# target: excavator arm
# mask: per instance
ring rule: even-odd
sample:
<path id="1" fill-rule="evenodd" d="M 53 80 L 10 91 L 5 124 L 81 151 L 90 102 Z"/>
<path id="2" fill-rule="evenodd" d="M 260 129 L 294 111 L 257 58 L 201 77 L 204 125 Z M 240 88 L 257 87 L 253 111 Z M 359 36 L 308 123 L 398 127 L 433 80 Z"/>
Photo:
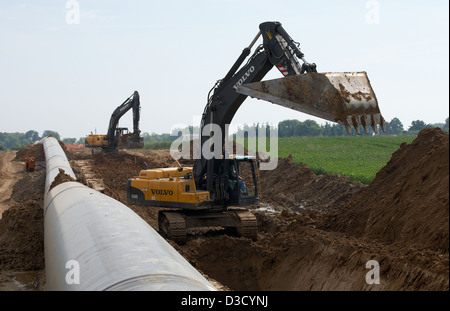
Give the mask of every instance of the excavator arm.
<path id="1" fill-rule="evenodd" d="M 203 113 L 200 128 L 202 134 L 203 127 L 213 124 L 219 125 L 221 131 L 221 141 L 225 143 L 225 125 L 230 124 L 235 114 L 247 96 L 236 91 L 244 84 L 250 84 L 261 81 L 264 77 L 274 66 L 285 76 L 299 75 L 308 72 L 316 72 L 316 65 L 308 63 L 304 57 L 298 46 L 287 33 L 279 22 L 266 22 L 259 25 L 260 30 L 249 46 L 244 49 L 239 57 L 224 78 L 218 81 L 208 96 L 208 102 Z M 214 176 L 214 165 L 212 160 L 206 160 L 202 154 L 201 158 L 196 161 L 194 165 L 194 178 L 198 188 L 213 192 Z M 258 47 L 254 53 L 249 59 L 245 65 L 241 66 L 245 60 L 250 54 L 251 49 L 261 35 L 263 39 L 263 44 Z M 211 137 L 205 136 L 201 136 L 201 147 Z"/>
<path id="2" fill-rule="evenodd" d="M 371 125 L 376 132 L 378 123 L 384 127 L 384 121 L 379 111 L 375 96 L 365 73 L 334 73 L 318 74 L 314 63 L 307 62 L 297 43 L 287 33 L 279 22 L 266 22 L 259 25 L 260 31 L 248 47 L 244 49 L 239 57 L 224 78 L 218 81 L 208 95 L 208 101 L 202 116 L 200 127 L 200 134 L 201 150 L 210 137 L 202 135 L 204 128 L 212 124 L 220 126 L 223 144 L 225 140 L 225 126 L 231 122 L 235 114 L 248 95 L 345 125 L 348 131 L 352 124 L 359 134 L 359 125 L 363 125 L 367 132 L 367 125 Z M 223 177 L 217 175 L 217 170 L 213 159 L 207 160 L 201 152 L 200 159 L 196 160 L 193 171 L 196 188 L 209 191 L 213 199 L 223 197 L 223 193 L 214 193 L 216 188 L 214 184 L 222 182 Z M 275 66 L 282 74 L 284 78 L 269 81 L 260 82 L 263 78 Z M 263 41 L 246 63 L 242 65 L 250 54 L 251 49 L 261 35 Z M 222 146 L 222 156 L 224 151 Z"/>
<path id="3" fill-rule="evenodd" d="M 212 96 L 208 96 L 208 102 L 202 115 L 201 128 L 208 123 L 213 123 L 218 124 L 221 128 L 230 123 L 236 112 L 247 96 L 237 92 L 240 85 L 261 81 L 264 76 L 275 66 L 285 76 L 289 76 L 302 74 L 306 72 L 316 72 L 316 65 L 308 63 L 305 59 L 297 44 L 292 40 L 283 28 L 281 24 L 277 22 L 267 22 L 260 25 L 260 31 L 252 42 L 249 47 L 245 48 L 238 59 L 224 78 L 218 81 L 212 92 Z M 255 52 L 244 66 L 238 71 L 238 69 L 249 54 L 253 45 L 261 35 L 263 38 L 263 43 Z M 300 65 L 299 59 L 304 63 Z"/>
<path id="4" fill-rule="evenodd" d="M 178 167 L 157 169 L 142 170 L 139 175 L 128 180 L 127 187 L 127 201 L 131 204 L 174 208 L 184 210 L 159 210 L 158 215 L 158 226 L 161 233 L 179 244 L 187 242 L 186 230 L 190 228 L 207 227 L 234 228 L 238 235 L 256 240 L 258 228 L 256 217 L 250 212 L 240 207 L 257 203 L 259 195 L 259 177 L 256 157 L 228 155 L 224 147 L 225 143 L 226 128 L 248 95 L 313 115 L 359 129 L 359 125 L 376 127 L 382 120 L 373 92 L 368 82 L 361 73 L 317 73 L 315 64 L 307 62 L 297 43 L 293 41 L 278 22 L 260 23 L 260 31 L 248 47 L 244 49 L 224 78 L 218 81 L 208 94 L 208 101 L 203 113 L 200 128 L 200 153 L 194 151 L 197 159 L 193 167 L 183 167 L 178 163 Z M 285 76 L 280 79 L 261 81 L 274 66 Z M 252 47 L 261 36 L 264 41 L 250 57 Z M 220 129 L 221 145 L 217 141 L 218 129 Z M 205 155 L 209 147 L 211 159 Z"/>

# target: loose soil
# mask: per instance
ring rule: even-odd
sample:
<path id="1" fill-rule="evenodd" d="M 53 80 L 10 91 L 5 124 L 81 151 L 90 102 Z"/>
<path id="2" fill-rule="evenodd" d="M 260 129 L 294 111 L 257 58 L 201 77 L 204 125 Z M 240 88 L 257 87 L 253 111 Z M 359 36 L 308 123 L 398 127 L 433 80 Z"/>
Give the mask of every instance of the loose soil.
<path id="1" fill-rule="evenodd" d="M 45 162 L 45 155 L 43 147 L 43 145 L 39 143 L 35 143 L 35 144 L 28 145 L 27 147 L 20 149 L 22 150 L 17 151 L 14 160 L 17 161 L 21 161 L 19 162 L 25 161 L 25 158 L 29 156 L 35 157 L 35 161 L 38 162 Z"/>
<path id="2" fill-rule="evenodd" d="M 14 163 L 10 162 L 15 158 L 15 151 L 3 151 L 0 160 L 0 220 L 1 218 L 1 213 L 9 207 L 6 201 L 8 201 L 11 196 L 13 187 L 15 183 L 18 179 L 18 173 L 21 168 L 19 163 Z"/>
<path id="3" fill-rule="evenodd" d="M 36 147 L 23 149 L 20 153 L 13 151 L 0 151 L 0 170 L 2 187 L 0 187 L 0 212 L 2 212 L 0 222 L 0 290 L 43 290 L 45 282 L 44 263 L 44 255 L 43 212 L 42 208 L 43 204 L 45 180 L 45 169 L 37 165 L 34 172 L 25 172 L 25 157 L 30 155 L 29 151 L 32 150 L 31 155 L 36 156 L 36 164 L 45 164 L 39 153 L 43 146 L 34 146 Z"/>
<path id="4" fill-rule="evenodd" d="M 294 164 L 290 155 L 288 158 L 278 160 L 278 165 L 275 170 L 263 171 L 260 172 L 261 180 L 261 201 L 274 207 L 285 208 L 291 211 L 306 213 L 323 213 L 331 211 L 333 208 L 351 198 L 363 190 L 365 186 L 359 182 L 350 181 L 348 177 L 337 175 L 317 175 L 304 163 Z"/>
<path id="5" fill-rule="evenodd" d="M 49 191 L 58 185 L 66 182 L 77 181 L 76 179 L 75 179 L 71 176 L 65 173 L 65 172 L 63 169 L 59 168 L 59 172 L 57 176 L 54 179 L 49 188 Z"/>
<path id="6" fill-rule="evenodd" d="M 408 145 L 404 143 L 393 155 L 391 159 L 383 169 L 378 172 L 373 182 L 361 193 L 335 211 L 328 215 L 321 227 L 358 237 L 377 240 L 384 243 L 403 245 L 406 244 L 428 249 L 444 254 L 449 252 L 449 135 L 440 129 L 423 129 L 412 143 Z"/>
<path id="7" fill-rule="evenodd" d="M 366 186 L 337 175 L 315 175 L 306 164 L 294 164 L 291 158 L 280 159 L 275 170 L 261 172 L 261 203 L 250 207 L 258 220 L 258 241 L 252 241 L 218 229 L 190 232 L 187 243 L 181 246 L 169 241 L 189 262 L 208 278 L 218 281 L 221 290 L 346 290 L 366 291 L 389 290 L 449 290 L 449 135 L 436 128 L 423 130 L 411 144 L 404 144 L 392 155 L 391 159 L 370 185 Z M 8 210 L 0 221 L 0 286 L 11 279 L 14 271 L 43 271 L 43 240 L 41 200 L 39 193 L 43 195 L 42 170 L 34 173 L 21 172 L 13 187 Z M 102 179 L 105 186 L 104 193 L 126 204 L 126 180 L 137 175 L 141 169 L 176 166 L 168 151 L 121 151 L 113 153 L 97 153 L 93 155 L 85 150 L 66 150 L 75 167 L 76 159 L 89 159 L 92 171 Z M 157 208 L 130 205 L 128 206 L 157 230 Z M 365 266 L 369 260 L 378 261 L 380 268 L 380 284 L 367 284 L 366 278 L 370 269 Z M 35 276 L 27 289 L 42 290 L 42 274 Z M 35 183 L 37 188 L 42 187 L 41 191 L 31 190 L 30 183 Z M 182 165 L 194 165 L 191 160 L 181 160 Z M 5 152 L 0 152 L 4 159 Z"/>

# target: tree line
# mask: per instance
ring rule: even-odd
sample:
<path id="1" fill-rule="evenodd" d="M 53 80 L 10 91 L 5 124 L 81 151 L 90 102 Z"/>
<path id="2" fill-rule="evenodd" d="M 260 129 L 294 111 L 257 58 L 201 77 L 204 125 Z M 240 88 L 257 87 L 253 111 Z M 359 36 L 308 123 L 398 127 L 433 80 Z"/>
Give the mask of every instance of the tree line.
<path id="1" fill-rule="evenodd" d="M 300 120 L 285 120 L 278 123 L 277 132 L 278 130 L 278 137 L 301 137 L 299 136 L 309 137 L 328 136 L 326 137 L 357 135 L 355 130 L 353 128 L 349 135 L 344 125 L 326 122 L 323 126 L 312 120 L 298 121 Z M 427 128 L 439 127 L 448 133 L 449 131 L 449 118 L 446 119 L 444 123 L 427 124 L 421 120 L 412 121 L 409 127 L 405 129 L 403 124 L 397 117 L 388 122 L 386 120 L 386 132 L 383 132 L 380 128 L 377 135 L 417 135 L 422 129 Z M 247 137 L 258 136 L 259 131 L 266 131 L 267 138 L 269 135 L 271 127 L 268 123 L 262 125 L 258 124 L 248 125 L 245 123 L 243 127 L 239 127 L 236 135 L 239 137 Z M 361 130 L 361 136 L 372 136 L 375 134 L 373 129 L 370 126 L 367 134 L 364 130 Z"/>
<path id="2" fill-rule="evenodd" d="M 0 132 L 0 150 L 19 150 L 24 147 L 28 145 L 32 144 L 40 140 L 45 137 L 52 135 L 59 140 L 60 136 L 56 131 L 48 130 L 44 130 L 41 137 L 38 132 L 33 130 L 30 130 L 25 133 L 18 133 L 20 132 L 10 133 Z"/>
<path id="3" fill-rule="evenodd" d="M 278 123 L 276 129 L 279 137 L 286 137 L 305 136 L 309 137 L 326 136 L 347 136 L 349 135 L 343 125 L 327 123 L 320 125 L 316 121 L 310 120 L 301 121 L 297 120 L 285 120 Z M 67 144 L 84 144 L 84 137 L 78 138 L 61 138 L 58 132 L 51 130 L 44 130 L 41 136 L 36 130 L 30 130 L 25 133 L 10 133 L 0 132 L 0 150 L 19 150 L 24 147 L 42 139 L 44 137 L 52 135 L 57 139 Z M 378 135 L 417 135 L 422 129 L 427 128 L 438 127 L 449 133 L 449 118 L 447 117 L 444 123 L 427 124 L 421 120 L 416 120 L 411 122 L 406 130 L 399 118 L 394 118 L 390 121 L 386 123 L 386 133 L 383 133 L 380 129 Z M 159 134 L 146 132 L 142 134 L 145 143 L 150 143 L 154 145 L 161 143 L 174 141 L 182 133 L 190 133 L 196 135 L 199 131 L 198 127 L 189 126 L 188 128 L 174 130 L 171 134 L 167 133 Z M 247 137 L 258 136 L 259 131 L 266 131 L 267 138 L 272 128 L 268 123 L 262 124 L 257 123 L 252 125 L 245 124 L 237 129 L 236 137 Z M 373 129 L 370 127 L 368 135 L 362 129 L 361 136 L 374 135 Z M 351 135 L 357 135 L 353 129 Z M 162 145 L 166 147 L 167 143 Z"/>

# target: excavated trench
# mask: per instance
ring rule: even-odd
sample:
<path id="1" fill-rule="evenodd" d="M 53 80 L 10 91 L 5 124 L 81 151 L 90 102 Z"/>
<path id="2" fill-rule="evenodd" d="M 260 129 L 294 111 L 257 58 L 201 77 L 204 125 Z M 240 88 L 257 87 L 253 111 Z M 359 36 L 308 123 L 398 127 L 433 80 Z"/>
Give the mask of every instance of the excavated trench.
<path id="1" fill-rule="evenodd" d="M 171 244 L 195 267 L 210 278 L 218 281 L 224 290 L 418 290 L 449 290 L 448 224 L 449 206 L 449 149 L 448 134 L 438 129 L 426 129 L 410 144 L 403 144 L 369 186 L 350 181 L 347 177 L 329 175 L 317 176 L 304 164 L 294 164 L 290 158 L 280 160 L 276 170 L 261 173 L 262 203 L 251 207 L 258 219 L 259 228 L 258 241 L 253 241 L 215 230 L 191 232 L 185 245 Z M 22 192 L 21 196 L 35 201 L 14 202 L 0 221 L 0 271 L 43 270 L 43 255 L 40 251 L 40 235 L 35 232 L 30 237 L 24 228 L 12 223 L 30 223 L 38 230 L 43 217 L 38 215 L 39 197 Z M 69 158 L 81 182 L 86 182 L 77 161 L 88 160 L 91 165 L 90 173 L 103 180 L 104 193 L 126 203 L 126 181 L 144 168 L 176 166 L 167 151 L 120 152 L 106 155 L 100 153 L 92 156 L 86 150 L 68 151 Z M 157 209 L 130 204 L 130 207 L 152 226 L 157 227 Z M 368 284 L 367 278 L 372 270 L 365 265 L 372 260 L 379 264 L 380 284 Z M 22 179 L 17 182 L 13 195 L 29 187 L 29 181 Z M 185 160 L 182 164 L 189 165 L 193 163 Z M 30 289 L 43 289 L 31 285 Z M 15 241 L 15 236 L 21 236 L 20 240 Z M 30 214 L 28 208 L 36 212 Z"/>

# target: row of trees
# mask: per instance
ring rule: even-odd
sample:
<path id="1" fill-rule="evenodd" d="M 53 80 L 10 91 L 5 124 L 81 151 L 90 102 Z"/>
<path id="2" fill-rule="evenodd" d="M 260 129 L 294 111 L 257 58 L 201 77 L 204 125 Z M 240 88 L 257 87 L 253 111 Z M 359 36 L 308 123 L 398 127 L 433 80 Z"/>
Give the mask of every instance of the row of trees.
<path id="1" fill-rule="evenodd" d="M 347 136 L 349 135 L 344 125 L 338 124 L 325 123 L 325 125 L 321 125 L 312 120 L 301 121 L 297 120 L 285 120 L 278 123 L 278 137 L 287 137 L 304 136 L 308 137 L 327 136 Z M 448 133 L 449 131 L 449 118 L 445 119 L 445 123 L 427 124 L 421 120 L 417 120 L 413 121 L 406 131 L 401 121 L 397 118 L 393 118 L 392 120 L 386 123 L 386 131 L 385 133 L 380 130 L 378 135 L 417 135 L 422 129 L 426 128 L 439 127 Z M 266 131 L 266 135 L 268 135 L 270 130 L 270 126 L 267 122 L 265 125 L 255 124 L 250 126 L 246 124 L 241 128 L 238 128 L 237 135 L 242 137 L 243 135 L 251 137 L 256 135 L 257 137 L 259 131 Z M 370 136 L 374 135 L 373 129 L 369 126 L 369 132 L 367 135 L 364 130 L 361 130 L 361 136 L 369 135 Z M 352 135 L 356 135 L 356 131 L 352 130 Z"/>
<path id="2" fill-rule="evenodd" d="M 57 139 L 60 140 L 66 144 L 84 144 L 84 137 L 78 138 L 62 138 L 58 132 L 50 130 L 45 130 L 41 135 L 36 131 L 30 130 L 25 133 L 4 133 L 0 132 L 0 150 L 19 150 L 24 147 L 28 145 L 38 141 L 45 137 L 52 135 Z M 145 143 L 168 142 L 175 140 L 177 137 L 167 133 L 159 134 L 154 133 L 150 134 L 146 132 L 142 134 Z M 187 131 L 183 128 L 183 132 Z"/>
<path id="3" fill-rule="evenodd" d="M 348 134 L 344 126 L 339 124 L 324 123 L 326 125 L 321 125 L 312 120 L 301 121 L 297 120 L 285 120 L 278 123 L 277 131 L 279 137 L 308 136 L 347 136 Z M 78 138 L 61 138 L 58 132 L 50 130 L 45 130 L 41 135 L 36 131 L 30 130 L 25 133 L 4 133 L 0 132 L 0 150 L 18 150 L 43 138 L 51 135 L 67 144 L 84 144 L 84 137 Z M 378 135 L 417 135 L 423 128 L 438 127 L 449 133 L 449 118 L 447 117 L 444 123 L 427 124 L 421 120 L 412 121 L 408 129 L 405 129 L 402 123 L 398 118 L 394 118 L 390 121 L 386 123 L 386 134 L 380 130 Z M 178 136 L 180 132 L 185 133 L 198 134 L 199 128 L 190 126 L 189 128 L 175 130 L 172 135 L 168 133 L 160 134 L 154 133 L 150 134 L 146 132 L 142 134 L 145 143 L 154 143 L 169 142 L 175 140 Z M 268 138 L 270 135 L 271 126 L 268 123 L 264 124 L 256 124 L 250 125 L 244 124 L 242 128 L 239 127 L 236 134 L 240 137 L 249 136 L 247 137 L 258 136 L 259 131 L 265 131 Z M 372 135 L 374 134 L 371 126 L 368 134 L 361 130 L 361 135 Z M 352 136 L 357 134 L 352 129 Z"/>
<path id="4" fill-rule="evenodd" d="M 19 150 L 25 146 L 26 146 L 42 139 L 42 137 L 46 137 L 52 135 L 59 140 L 61 136 L 57 132 L 49 130 L 45 130 L 40 137 L 38 131 L 30 130 L 25 133 L 6 133 L 0 132 L 0 150 Z"/>

